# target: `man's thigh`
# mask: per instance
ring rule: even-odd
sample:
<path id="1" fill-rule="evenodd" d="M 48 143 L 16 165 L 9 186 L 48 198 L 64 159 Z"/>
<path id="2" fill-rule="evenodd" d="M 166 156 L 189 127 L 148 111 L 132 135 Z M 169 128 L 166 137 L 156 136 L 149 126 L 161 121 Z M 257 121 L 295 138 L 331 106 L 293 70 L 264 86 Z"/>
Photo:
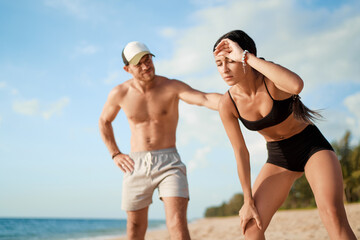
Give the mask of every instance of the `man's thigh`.
<path id="1" fill-rule="evenodd" d="M 148 208 L 150 207 L 146 207 L 144 208 L 139 210 L 133 211 L 127 211 L 127 221 L 131 223 L 138 224 L 147 224 L 148 214 Z"/>
<path id="2" fill-rule="evenodd" d="M 164 203 L 165 209 L 165 211 L 167 219 L 171 218 L 173 216 L 177 216 L 181 219 L 185 220 L 186 222 L 186 215 L 189 198 L 177 197 L 163 197 L 162 199 Z"/>
<path id="3" fill-rule="evenodd" d="M 190 240 L 190 236 L 187 224 L 187 219 L 186 215 L 188 203 L 189 198 L 177 197 L 163 197 L 163 201 L 165 206 L 166 220 L 167 226 L 170 234 L 170 238 L 173 239 L 177 239 Z"/>

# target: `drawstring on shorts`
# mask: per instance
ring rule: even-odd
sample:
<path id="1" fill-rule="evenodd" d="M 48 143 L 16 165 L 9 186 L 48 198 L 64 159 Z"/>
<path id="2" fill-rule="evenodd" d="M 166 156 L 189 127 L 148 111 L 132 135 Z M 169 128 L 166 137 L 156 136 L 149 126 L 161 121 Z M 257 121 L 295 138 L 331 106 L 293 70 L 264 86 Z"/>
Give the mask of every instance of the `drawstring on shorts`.
<path id="1" fill-rule="evenodd" d="M 149 152 L 147 153 L 146 154 L 144 158 L 144 161 L 146 169 L 146 176 L 149 176 L 150 174 L 152 164 L 153 165 L 151 153 Z"/>

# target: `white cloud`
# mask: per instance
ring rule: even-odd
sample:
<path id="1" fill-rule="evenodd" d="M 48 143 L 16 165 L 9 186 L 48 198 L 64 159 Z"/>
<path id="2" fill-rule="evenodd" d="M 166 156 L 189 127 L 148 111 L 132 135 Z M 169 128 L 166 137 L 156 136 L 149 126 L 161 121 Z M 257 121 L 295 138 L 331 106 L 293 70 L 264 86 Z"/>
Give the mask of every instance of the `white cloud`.
<path id="1" fill-rule="evenodd" d="M 298 73 L 306 82 L 307 89 L 323 82 L 340 82 L 345 78 L 349 81 L 355 81 L 360 74 L 358 53 L 360 49 L 357 39 L 360 39 L 360 18 L 358 14 L 359 4 L 351 8 L 347 6 L 330 11 L 305 9 L 298 6 L 296 1 L 278 0 L 262 0 L 258 1 L 230 1 L 224 5 L 204 9 L 192 14 L 193 21 L 197 23 L 194 27 L 181 30 L 182 34 L 176 39 L 174 55 L 167 59 L 159 61 L 158 70 L 166 75 L 184 76 L 188 74 L 203 73 L 215 68 L 212 53 L 212 46 L 219 37 L 230 30 L 239 29 L 245 30 L 257 43 L 259 55 L 285 66 Z"/>
<path id="2" fill-rule="evenodd" d="M 83 46 L 82 46 L 77 49 L 77 52 L 84 55 L 90 55 L 94 54 L 98 52 L 98 48 L 96 46 L 88 44 L 87 44 Z"/>
<path id="3" fill-rule="evenodd" d="M 359 138 L 360 136 L 360 92 L 357 93 L 347 97 L 344 101 L 344 103 L 348 110 L 351 112 L 352 116 L 347 117 L 346 120 L 347 125 L 348 123 L 349 128 L 353 134 Z"/>
<path id="4" fill-rule="evenodd" d="M 317 8 L 307 9 L 300 7 L 297 1 L 277 0 L 268 0 L 250 1 L 239 0 L 235 1 L 229 1 L 225 4 L 203 9 L 196 12 L 191 16 L 196 25 L 187 29 L 178 29 L 174 30 L 180 33 L 174 43 L 174 54 L 167 59 L 159 59 L 157 66 L 158 72 L 167 76 L 175 76 L 196 88 L 205 91 L 209 89 L 219 92 L 224 92 L 228 87 L 220 78 L 213 60 L 212 51 L 213 44 L 222 34 L 235 29 L 241 29 L 248 33 L 256 42 L 259 55 L 282 65 L 299 74 L 305 81 L 304 94 L 318 88 L 318 94 L 330 97 L 320 90 L 323 84 L 354 82 L 358 82 L 360 58 L 359 59 L 360 45 L 356 39 L 360 39 L 360 19 L 359 12 L 360 2 L 353 2 L 351 7 L 344 5 L 331 11 Z M 183 105 L 180 110 L 181 131 L 178 132 L 178 143 L 184 145 L 197 142 L 211 146 L 217 142 L 227 140 L 221 125 L 221 121 L 212 121 L 209 111 Z M 343 135 L 346 128 L 346 123 L 338 121 L 339 111 L 332 109 L 327 109 L 328 121 L 318 123 L 325 130 L 324 134 L 331 137 L 330 139 L 338 139 Z M 266 152 L 265 143 L 261 136 L 249 135 L 245 131 L 245 137 L 251 156 L 251 161 L 259 166 L 266 161 Z M 358 111 L 355 110 L 356 105 L 350 103 L 355 100 L 351 98 L 347 102 L 349 110 L 357 117 L 347 117 L 347 124 L 351 129 L 360 129 Z"/>
<path id="5" fill-rule="evenodd" d="M 266 142 L 265 140 L 259 133 L 255 132 L 246 131 L 245 133 L 244 131 L 244 137 L 246 138 L 247 142 L 247 147 L 249 151 L 250 155 L 251 166 L 255 166 L 259 167 L 261 166 L 266 162 L 267 156 Z"/>
<path id="6" fill-rule="evenodd" d="M 24 100 L 22 101 L 18 100 L 14 101 L 12 106 L 14 111 L 22 115 L 33 116 L 39 114 L 40 110 L 40 104 L 38 100 L 37 99 L 34 99 L 30 100 Z"/>
<path id="7" fill-rule="evenodd" d="M 52 8 L 58 13 L 64 13 L 76 19 L 87 22 L 93 24 L 103 24 L 110 16 L 112 12 L 113 14 L 113 9 L 108 9 L 106 1 L 81 0 L 43 0 L 45 6 Z"/>
<path id="8" fill-rule="evenodd" d="M 189 172 L 190 173 L 197 169 L 206 167 L 208 164 L 208 160 L 206 157 L 211 151 L 211 147 L 207 146 L 196 150 L 195 156 L 188 162 L 188 166 Z"/>
<path id="9" fill-rule="evenodd" d="M 68 97 L 64 97 L 55 102 L 50 104 L 46 110 L 43 110 L 41 115 L 42 115 L 43 118 L 47 120 L 51 118 L 54 115 L 58 115 L 62 114 L 63 109 L 69 104 L 70 100 Z"/>
<path id="10" fill-rule="evenodd" d="M 4 89 L 6 92 L 11 94 L 12 95 L 18 95 L 19 93 L 19 91 L 15 88 L 11 87 L 7 82 L 3 81 L 1 81 L 0 84 L 0 89 Z"/>
<path id="11" fill-rule="evenodd" d="M 77 47 L 76 46 L 75 55 L 91 55 L 96 54 L 99 50 L 99 48 L 93 45 L 86 43 L 81 43 L 81 45 Z"/>
<path id="12" fill-rule="evenodd" d="M 204 144 L 206 145 L 213 146 L 221 143 L 215 141 L 224 137 L 225 135 L 220 119 L 218 112 L 208 109 L 204 107 L 200 107 L 180 102 L 179 112 L 180 117 L 178 131 L 177 133 L 178 137 L 177 145 L 181 146 L 185 146 L 194 141 L 200 144 Z M 208 130 L 211 129 L 211 131 Z"/>
<path id="13" fill-rule="evenodd" d="M 360 73 L 360 69 L 357 67 L 360 59 L 356 53 L 360 51 L 360 47 L 355 39 L 360 39 L 360 17 L 356 16 L 350 17 L 347 19 L 343 19 L 339 20 L 339 23 L 329 28 L 321 30 L 317 33 L 308 34 L 305 36 L 293 46 L 295 50 L 292 54 L 281 52 L 279 59 L 291 66 L 298 69 L 303 78 L 311 81 L 311 84 L 317 84 L 325 82 L 340 82 L 346 79 L 355 82 Z M 295 42 L 296 38 L 290 41 Z M 288 47 L 288 52 L 292 51 Z"/>
<path id="14" fill-rule="evenodd" d="M 15 88 L 11 89 L 11 94 L 14 95 L 18 95 L 19 93 L 20 92 L 16 89 Z"/>
<path id="15" fill-rule="evenodd" d="M 360 92 L 357 93 L 347 97 L 344 101 L 344 103 L 347 107 L 351 113 L 352 113 L 357 117 L 355 118 L 360 119 L 360 107 L 359 109 L 360 103 Z"/>
<path id="16" fill-rule="evenodd" d="M 48 106 L 43 106 L 38 99 L 26 100 L 16 100 L 13 102 L 12 107 L 13 111 L 19 114 L 29 116 L 40 116 L 44 118 L 46 120 L 50 119 L 53 115 L 60 115 L 62 112 L 63 108 L 69 104 L 70 100 L 68 97 L 63 97 L 55 102 L 47 105 Z"/>
<path id="17" fill-rule="evenodd" d="M 113 84 L 115 82 L 119 81 L 120 73 L 119 71 L 114 71 L 107 74 L 109 75 L 103 80 L 104 83 L 109 84 Z"/>
<path id="18" fill-rule="evenodd" d="M 164 27 L 166 28 L 162 28 L 159 32 L 160 35 L 166 38 L 172 38 L 176 36 L 177 34 L 177 30 L 175 28 L 169 27 Z"/>
<path id="19" fill-rule="evenodd" d="M 191 3 L 195 5 L 206 6 L 212 6 L 216 4 L 227 2 L 227 0 L 190 0 Z"/>
<path id="20" fill-rule="evenodd" d="M 346 122 L 346 118 L 348 118 L 348 113 L 345 112 L 347 111 L 341 111 L 334 109 L 325 109 L 327 110 L 320 113 L 324 116 L 324 120 L 318 121 L 316 124 L 323 134 L 330 142 L 337 141 L 341 138 L 342 138 L 345 133 L 349 128 L 349 124 Z M 341 119 L 338 117 L 340 116 L 344 117 Z"/>
<path id="21" fill-rule="evenodd" d="M 89 17 L 89 10 L 85 2 L 81 0 L 44 0 L 45 5 L 58 9 L 60 9 L 66 12 L 71 15 L 76 17 L 80 19 L 88 19 Z"/>

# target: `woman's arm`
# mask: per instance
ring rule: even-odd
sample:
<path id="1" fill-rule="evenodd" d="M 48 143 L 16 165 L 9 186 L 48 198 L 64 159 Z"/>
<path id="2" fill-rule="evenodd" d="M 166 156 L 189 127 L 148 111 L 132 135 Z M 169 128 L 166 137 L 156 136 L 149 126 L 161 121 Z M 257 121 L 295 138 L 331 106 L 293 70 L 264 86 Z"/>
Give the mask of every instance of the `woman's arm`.
<path id="1" fill-rule="evenodd" d="M 304 85 L 303 81 L 297 74 L 282 66 L 278 64 L 273 63 L 257 57 L 250 53 L 246 53 L 246 63 L 268 78 L 271 82 L 272 81 L 277 88 L 283 91 L 294 95 L 299 94 L 302 90 Z"/>
<path id="2" fill-rule="evenodd" d="M 273 82 L 276 87 L 281 90 L 290 94 L 299 94 L 303 88 L 303 81 L 297 74 L 282 66 L 265 60 L 257 57 L 251 53 L 246 53 L 245 63 L 255 69 L 266 77 Z M 214 55 L 223 56 L 238 62 L 242 62 L 244 50 L 235 42 L 228 39 L 223 39 L 218 45 L 214 51 Z"/>
<path id="3" fill-rule="evenodd" d="M 233 107 L 227 103 L 226 94 L 221 99 L 219 106 L 219 113 L 224 127 L 233 149 L 236 161 L 239 178 L 244 194 L 244 198 L 248 199 L 252 199 L 251 185 L 250 172 L 250 168 L 249 153 L 244 140 L 239 124 L 238 120 L 232 113 L 228 108 Z"/>
<path id="4" fill-rule="evenodd" d="M 241 220 L 243 234 L 245 230 L 246 225 L 250 219 L 255 219 L 259 228 L 261 229 L 261 221 L 253 200 L 251 186 L 250 163 L 249 157 L 249 153 L 244 140 L 239 124 L 237 117 L 233 114 L 231 110 L 234 107 L 230 101 L 228 94 L 224 94 L 220 101 L 219 106 L 219 112 L 223 125 L 233 148 L 237 165 L 237 170 L 239 178 L 242 188 L 244 196 L 244 204 L 239 213 Z"/>

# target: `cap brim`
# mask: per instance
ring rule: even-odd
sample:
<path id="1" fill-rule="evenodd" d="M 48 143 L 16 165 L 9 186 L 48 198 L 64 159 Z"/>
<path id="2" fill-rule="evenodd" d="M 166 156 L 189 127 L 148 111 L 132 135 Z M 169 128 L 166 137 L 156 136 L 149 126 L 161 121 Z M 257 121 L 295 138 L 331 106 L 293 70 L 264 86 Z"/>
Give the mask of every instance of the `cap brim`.
<path id="1" fill-rule="evenodd" d="M 152 54 L 148 51 L 144 51 L 142 52 L 141 52 L 135 55 L 129 62 L 129 63 L 133 65 L 137 65 L 143 56 L 147 55 L 148 54 L 154 55 Z"/>

